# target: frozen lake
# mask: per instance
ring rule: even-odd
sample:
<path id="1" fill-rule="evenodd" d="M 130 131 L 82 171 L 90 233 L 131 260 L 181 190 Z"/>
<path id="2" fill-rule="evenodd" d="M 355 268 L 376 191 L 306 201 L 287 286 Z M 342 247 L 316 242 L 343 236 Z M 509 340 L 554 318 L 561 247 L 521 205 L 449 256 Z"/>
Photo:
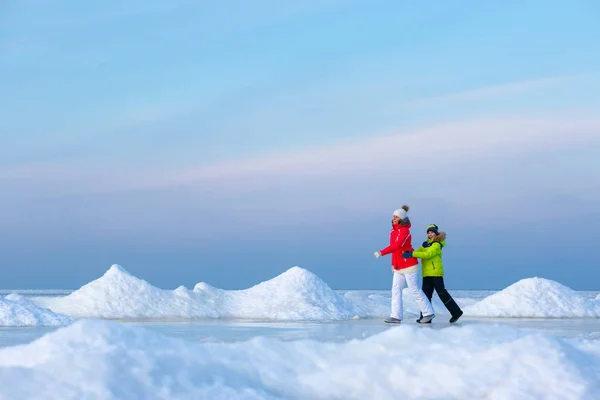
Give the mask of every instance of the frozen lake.
<path id="1" fill-rule="evenodd" d="M 363 339 L 396 327 L 383 323 L 383 316 L 350 320 L 296 321 L 266 321 L 230 318 L 226 319 L 158 318 L 110 318 L 126 325 L 139 326 L 166 336 L 197 342 L 231 342 L 244 341 L 257 337 L 274 338 L 287 341 L 304 339 L 333 342 L 342 342 L 354 339 Z M 434 294 L 434 302 L 438 315 L 431 326 L 421 326 L 415 323 L 415 318 L 409 312 L 404 324 L 414 325 L 424 329 L 442 329 L 449 326 L 486 325 L 500 324 L 518 328 L 528 329 L 566 338 L 600 340 L 600 318 L 502 318 L 463 316 L 457 324 L 448 324 L 448 314 Z M 30 327 L 0 327 L 0 347 L 28 343 L 60 328 L 52 326 L 34 326 Z M 42 302 L 65 297 L 71 294 L 72 290 L 0 290 L 0 297 L 15 293 L 29 299 L 36 299 Z M 335 290 L 339 295 L 351 298 L 378 298 L 384 310 L 388 309 L 390 290 Z M 452 293 L 463 307 L 474 304 L 498 292 L 490 290 L 453 290 Z M 578 291 L 577 294 L 592 301 L 598 296 L 598 291 Z"/>
<path id="2" fill-rule="evenodd" d="M 192 290 L 182 286 L 172 290 L 155 287 L 118 266 L 112 266 L 103 276 L 75 290 L 0 290 L 0 398 L 46 399 L 205 398 L 260 399 L 363 399 L 430 398 L 433 386 L 439 398 L 528 398 L 589 399 L 600 391 L 600 293 L 575 291 L 555 281 L 535 277 L 524 279 L 500 291 L 450 291 L 465 313 L 457 324 L 448 324 L 449 314 L 434 295 L 436 317 L 431 325 L 416 324 L 418 307 L 405 292 L 405 319 L 401 325 L 384 324 L 383 319 L 389 314 L 390 290 L 333 290 L 317 276 L 300 268 L 292 268 L 272 279 L 243 290 L 222 290 L 200 281 Z"/>
<path id="3" fill-rule="evenodd" d="M 321 341 L 342 342 L 354 339 L 363 339 L 396 327 L 397 326 L 385 324 L 381 319 L 364 319 L 360 320 L 305 322 L 274 322 L 227 320 L 173 321 L 119 321 L 127 325 L 139 326 L 166 336 L 179 338 L 195 342 L 231 342 L 244 341 L 257 337 L 274 338 L 287 341 L 307 339 Z M 600 319 L 570 319 L 482 318 L 464 317 L 456 324 L 448 324 L 446 316 L 437 318 L 430 326 L 417 325 L 413 319 L 406 321 L 405 325 L 413 325 L 423 329 L 441 329 L 452 326 L 483 325 L 505 325 L 542 332 L 565 338 L 600 340 Z M 59 327 L 0 327 L 0 347 L 28 343 Z"/>

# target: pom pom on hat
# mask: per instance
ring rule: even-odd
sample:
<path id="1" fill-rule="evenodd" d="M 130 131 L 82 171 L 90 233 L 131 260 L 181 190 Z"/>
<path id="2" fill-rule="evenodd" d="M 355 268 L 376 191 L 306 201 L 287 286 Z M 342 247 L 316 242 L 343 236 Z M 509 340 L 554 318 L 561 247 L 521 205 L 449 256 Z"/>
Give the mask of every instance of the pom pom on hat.
<path id="1" fill-rule="evenodd" d="M 407 217 L 407 213 L 409 210 L 409 206 L 405 205 L 404 204 L 401 208 L 394 211 L 393 215 L 399 217 L 400 219 L 404 219 Z"/>

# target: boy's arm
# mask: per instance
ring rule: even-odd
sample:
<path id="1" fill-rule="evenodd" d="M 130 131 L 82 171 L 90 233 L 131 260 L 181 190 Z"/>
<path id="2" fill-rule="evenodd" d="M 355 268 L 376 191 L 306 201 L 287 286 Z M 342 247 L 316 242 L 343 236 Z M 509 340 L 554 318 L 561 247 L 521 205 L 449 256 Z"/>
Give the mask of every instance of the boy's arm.
<path id="1" fill-rule="evenodd" d="M 417 250 L 412 253 L 412 257 L 423 259 L 428 259 L 433 257 L 437 255 L 441 252 L 441 244 L 438 242 L 434 242 L 430 247 L 426 248 L 422 246 Z M 437 244 L 437 246 L 434 245 Z"/>

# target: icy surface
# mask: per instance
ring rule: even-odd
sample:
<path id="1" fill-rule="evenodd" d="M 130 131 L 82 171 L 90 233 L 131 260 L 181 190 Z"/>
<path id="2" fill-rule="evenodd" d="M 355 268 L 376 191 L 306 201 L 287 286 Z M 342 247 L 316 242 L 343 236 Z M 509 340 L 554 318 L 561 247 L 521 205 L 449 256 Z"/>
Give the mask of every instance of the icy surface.
<path id="1" fill-rule="evenodd" d="M 71 399 L 93 398 L 114 399 L 137 398 L 187 399 L 208 398 L 251 399 L 296 398 L 327 399 L 376 399 L 421 398 L 516 399 L 527 398 L 580 399 L 594 398 L 600 391 L 600 346 L 598 342 L 572 342 L 550 336 L 493 324 L 433 329 L 412 325 L 397 326 L 364 340 L 335 343 L 303 340 L 288 342 L 272 339 L 258 338 L 236 343 L 195 343 L 166 337 L 139 327 L 103 320 L 83 320 L 49 334 L 30 344 L 0 349 L 0 398 Z"/>
<path id="2" fill-rule="evenodd" d="M 72 322 L 71 318 L 65 315 L 60 315 L 39 306 L 33 302 L 17 294 L 10 294 L 5 297 L 0 297 L 0 326 L 10 327 L 31 326 L 59 326 L 68 324 Z"/>
<path id="3" fill-rule="evenodd" d="M 519 317 L 554 318 L 600 317 L 600 302 L 590 299 L 579 294 L 575 291 L 555 281 L 536 277 L 521 280 L 501 291 L 483 299 L 479 302 L 468 307 L 464 310 L 466 316 L 491 317 Z"/>

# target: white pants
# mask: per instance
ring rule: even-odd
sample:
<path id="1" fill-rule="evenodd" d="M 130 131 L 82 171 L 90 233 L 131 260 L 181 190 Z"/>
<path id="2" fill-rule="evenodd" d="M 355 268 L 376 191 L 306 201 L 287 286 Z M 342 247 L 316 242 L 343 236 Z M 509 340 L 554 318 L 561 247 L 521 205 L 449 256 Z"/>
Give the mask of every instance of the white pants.
<path id="1" fill-rule="evenodd" d="M 391 317 L 403 320 L 403 313 L 402 290 L 407 285 L 423 316 L 428 316 L 434 314 L 434 311 L 431 303 L 422 290 L 419 284 L 419 272 L 406 273 L 394 272 L 393 275 L 392 294 L 391 309 Z"/>

